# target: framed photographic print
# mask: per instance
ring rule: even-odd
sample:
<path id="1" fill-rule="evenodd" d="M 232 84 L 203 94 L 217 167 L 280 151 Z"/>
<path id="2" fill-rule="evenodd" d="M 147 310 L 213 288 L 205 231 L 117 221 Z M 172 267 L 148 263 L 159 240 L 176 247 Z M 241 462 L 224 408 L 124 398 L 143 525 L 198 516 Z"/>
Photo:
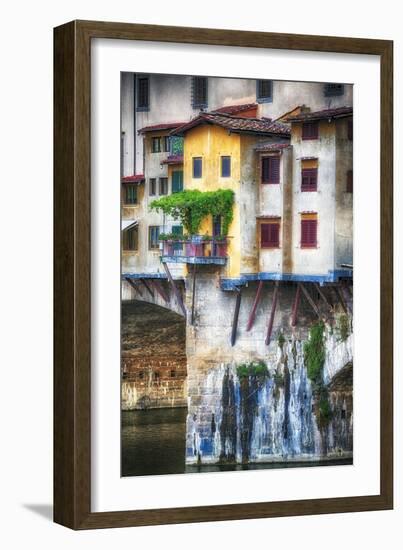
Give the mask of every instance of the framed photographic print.
<path id="1" fill-rule="evenodd" d="M 392 41 L 79 21 L 55 28 L 55 462 L 54 477 L 55 521 L 74 529 L 81 529 L 389 509 L 393 507 L 392 264 Z"/>

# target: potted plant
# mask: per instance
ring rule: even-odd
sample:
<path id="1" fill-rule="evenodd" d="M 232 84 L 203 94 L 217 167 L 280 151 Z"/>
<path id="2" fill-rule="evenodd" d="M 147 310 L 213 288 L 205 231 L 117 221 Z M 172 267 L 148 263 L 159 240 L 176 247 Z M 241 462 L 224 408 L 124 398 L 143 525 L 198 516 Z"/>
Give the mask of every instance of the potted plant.
<path id="1" fill-rule="evenodd" d="M 219 235 L 214 237 L 214 243 L 215 255 L 219 257 L 226 257 L 227 255 L 228 243 L 227 236 L 225 235 Z"/>

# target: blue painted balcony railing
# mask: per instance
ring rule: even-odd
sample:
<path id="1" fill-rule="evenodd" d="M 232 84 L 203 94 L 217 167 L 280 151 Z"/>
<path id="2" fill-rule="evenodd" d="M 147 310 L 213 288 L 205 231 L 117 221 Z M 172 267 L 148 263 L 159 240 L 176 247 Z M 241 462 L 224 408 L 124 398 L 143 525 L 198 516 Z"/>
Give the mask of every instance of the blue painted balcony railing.
<path id="1" fill-rule="evenodd" d="M 161 257 L 161 261 L 167 263 L 213 264 L 220 265 L 225 265 L 227 259 L 228 239 L 209 239 L 198 237 L 194 237 L 190 239 L 168 240 L 163 242 L 163 248 Z"/>

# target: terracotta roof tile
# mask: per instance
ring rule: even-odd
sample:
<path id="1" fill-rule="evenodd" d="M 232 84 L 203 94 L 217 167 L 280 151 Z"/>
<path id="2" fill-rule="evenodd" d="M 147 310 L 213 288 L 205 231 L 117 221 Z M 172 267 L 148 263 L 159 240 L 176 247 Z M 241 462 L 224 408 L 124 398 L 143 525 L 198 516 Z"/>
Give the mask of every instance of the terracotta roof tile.
<path id="1" fill-rule="evenodd" d="M 234 114 L 240 113 L 251 110 L 256 110 L 258 106 L 256 103 L 247 103 L 249 104 L 235 105 L 223 106 L 210 112 L 215 113 L 221 113 L 233 115 Z"/>
<path id="2" fill-rule="evenodd" d="M 138 130 L 138 133 L 143 133 L 150 132 L 167 130 L 171 130 L 183 125 L 187 123 L 184 122 L 172 122 L 168 123 L 161 123 L 144 127 Z"/>
<path id="3" fill-rule="evenodd" d="M 276 143 L 262 143 L 256 146 L 255 150 L 260 152 L 281 150 L 292 146 L 290 144 L 289 142 L 278 142 Z"/>
<path id="4" fill-rule="evenodd" d="M 161 164 L 179 164 L 183 163 L 183 155 L 169 155 L 168 157 L 161 162 Z"/>
<path id="5" fill-rule="evenodd" d="M 143 174 L 138 174 L 134 175 L 122 177 L 122 183 L 140 183 L 144 181 L 145 179 Z"/>
<path id="6" fill-rule="evenodd" d="M 201 124 L 214 124 L 222 127 L 234 132 L 241 132 L 254 133 L 258 135 L 279 135 L 290 136 L 290 128 L 285 124 L 278 122 L 273 122 L 269 120 L 254 118 L 246 118 L 238 117 L 226 114 L 208 113 L 200 113 L 197 117 L 170 133 L 176 135 L 181 135 L 187 131 Z"/>
<path id="7" fill-rule="evenodd" d="M 286 122 L 301 122 L 318 120 L 325 119 L 330 119 L 341 118 L 345 117 L 352 116 L 353 112 L 353 108 L 345 106 L 343 107 L 312 112 L 302 112 L 297 115 L 288 117 Z"/>

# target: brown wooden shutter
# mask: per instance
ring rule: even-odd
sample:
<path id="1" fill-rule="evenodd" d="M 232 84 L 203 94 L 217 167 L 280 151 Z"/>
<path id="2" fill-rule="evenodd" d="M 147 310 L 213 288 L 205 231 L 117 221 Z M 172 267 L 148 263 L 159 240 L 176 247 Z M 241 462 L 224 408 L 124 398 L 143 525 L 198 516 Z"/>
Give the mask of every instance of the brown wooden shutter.
<path id="1" fill-rule="evenodd" d="M 272 221 L 268 223 L 261 223 L 261 248 L 279 248 L 280 228 L 280 220 L 275 220 L 277 221 Z"/>
<path id="2" fill-rule="evenodd" d="M 261 182 L 267 184 L 280 184 L 280 157 L 276 157 L 264 157 L 262 160 L 262 177 Z"/>
<path id="3" fill-rule="evenodd" d="M 304 122 L 302 125 L 302 139 L 305 140 L 314 139 L 318 139 L 319 129 L 318 131 L 319 126 L 317 121 L 313 121 L 311 122 Z"/>

